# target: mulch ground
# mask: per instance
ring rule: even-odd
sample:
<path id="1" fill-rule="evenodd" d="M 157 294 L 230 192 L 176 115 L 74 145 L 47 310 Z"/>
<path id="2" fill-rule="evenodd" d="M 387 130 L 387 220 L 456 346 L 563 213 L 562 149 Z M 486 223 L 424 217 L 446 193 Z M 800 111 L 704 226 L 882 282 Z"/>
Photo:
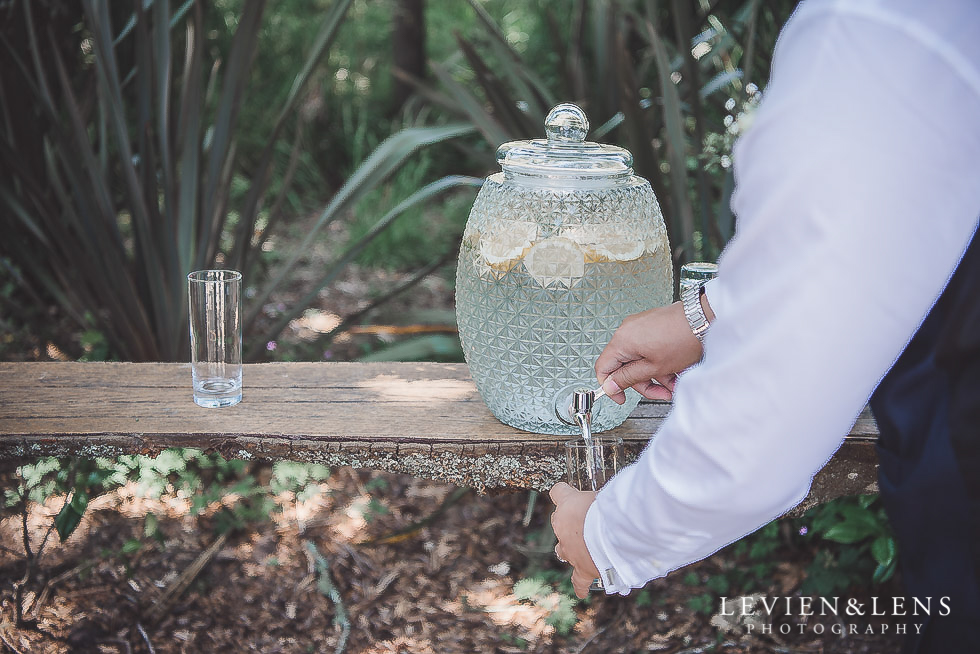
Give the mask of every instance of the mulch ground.
<path id="1" fill-rule="evenodd" d="M 552 556 L 547 523 L 552 505 L 542 496 L 523 525 L 530 495 L 525 492 L 481 496 L 448 485 L 365 471 L 336 470 L 313 497 L 298 503 L 289 492 L 276 498 L 283 510 L 255 526 L 223 537 L 216 536 L 210 514 L 191 515 L 189 499 L 175 495 L 149 500 L 128 485 L 94 500 L 78 529 L 66 543 L 49 542 L 34 582 L 23 595 L 25 625 L 14 625 L 14 585 L 23 577 L 24 559 L 9 552 L 0 553 L 0 652 L 355 652 L 359 653 L 586 652 L 684 652 L 834 652 L 878 654 L 900 650 L 901 637 L 882 636 L 880 624 L 869 629 L 863 618 L 815 616 L 808 624 L 778 608 L 767 635 L 742 623 L 725 632 L 717 597 L 708 611 L 691 608 L 706 588 L 691 582 L 691 570 L 702 581 L 730 569 L 734 563 L 725 551 L 688 569 L 649 584 L 642 598 L 597 595 L 575 606 L 575 626 L 560 633 L 549 621 L 560 595 L 550 590 L 526 601 L 514 594 L 514 582 L 530 575 L 556 575 L 563 569 Z M 796 594 L 811 552 L 785 550 L 775 554 L 780 561 L 764 594 L 780 598 Z M 28 518 L 28 531 L 36 548 L 61 503 L 53 499 L 45 506 L 35 506 Z M 7 550 L 18 550 L 23 526 L 18 515 L 0 521 L 0 539 Z M 160 540 L 144 536 L 145 516 L 150 511 L 159 519 Z M 196 576 L 194 563 L 205 562 Z"/>

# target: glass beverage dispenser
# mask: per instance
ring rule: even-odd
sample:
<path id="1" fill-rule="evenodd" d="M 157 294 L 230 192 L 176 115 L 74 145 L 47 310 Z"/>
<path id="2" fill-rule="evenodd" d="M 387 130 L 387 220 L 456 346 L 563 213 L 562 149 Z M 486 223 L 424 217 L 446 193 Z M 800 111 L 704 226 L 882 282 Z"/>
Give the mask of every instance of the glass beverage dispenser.
<path id="1" fill-rule="evenodd" d="M 465 358 L 480 394 L 495 416 L 504 423 L 528 431 L 553 434 L 574 434 L 580 431 L 566 414 L 575 390 L 596 387 L 594 362 L 625 316 L 671 302 L 673 285 L 670 252 L 661 209 L 648 181 L 633 174 L 631 153 L 621 148 L 584 141 L 589 127 L 584 111 L 572 104 L 560 104 L 549 113 L 545 125 L 547 139 L 507 142 L 496 151 L 502 171 L 489 176 L 477 197 L 465 228 L 456 278 L 457 321 Z M 623 423 L 641 397 L 629 388 L 625 406 L 608 401 L 596 402 L 592 414 L 593 432 L 608 429 Z"/>

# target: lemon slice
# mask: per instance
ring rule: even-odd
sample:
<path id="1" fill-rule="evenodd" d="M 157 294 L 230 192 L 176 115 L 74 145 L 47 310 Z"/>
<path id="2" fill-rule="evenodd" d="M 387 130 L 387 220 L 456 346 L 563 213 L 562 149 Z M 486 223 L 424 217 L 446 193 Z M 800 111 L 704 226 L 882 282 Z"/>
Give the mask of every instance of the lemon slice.
<path id="1" fill-rule="evenodd" d="M 583 251 L 575 242 L 563 237 L 554 237 L 534 245 L 524 258 L 524 265 L 531 277 L 540 285 L 546 287 L 556 283 L 571 288 L 585 273 L 585 256 Z"/>
<path id="2" fill-rule="evenodd" d="M 501 225 L 499 231 L 484 234 L 480 241 L 480 253 L 492 269 L 501 272 L 505 272 L 513 268 L 524 256 L 531 247 L 534 240 L 537 236 L 537 224 L 524 222 L 509 222 Z"/>
<path id="3" fill-rule="evenodd" d="M 599 242 L 591 246 L 587 254 L 596 262 L 624 262 L 634 260 L 642 256 L 647 245 L 643 240 L 633 240 L 621 237 L 613 237 Z"/>

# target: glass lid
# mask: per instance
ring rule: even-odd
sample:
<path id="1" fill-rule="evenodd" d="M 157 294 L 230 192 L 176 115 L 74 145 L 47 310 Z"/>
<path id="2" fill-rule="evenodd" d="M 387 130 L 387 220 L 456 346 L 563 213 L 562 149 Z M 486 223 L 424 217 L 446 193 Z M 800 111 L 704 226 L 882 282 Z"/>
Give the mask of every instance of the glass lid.
<path id="1" fill-rule="evenodd" d="M 544 120 L 547 139 L 526 140 L 507 142 L 497 149 L 497 160 L 504 171 L 536 176 L 577 178 L 618 177 L 632 174 L 632 156 L 630 152 L 620 147 L 584 141 L 589 129 L 589 122 L 583 110 L 570 102 L 556 105 Z"/>

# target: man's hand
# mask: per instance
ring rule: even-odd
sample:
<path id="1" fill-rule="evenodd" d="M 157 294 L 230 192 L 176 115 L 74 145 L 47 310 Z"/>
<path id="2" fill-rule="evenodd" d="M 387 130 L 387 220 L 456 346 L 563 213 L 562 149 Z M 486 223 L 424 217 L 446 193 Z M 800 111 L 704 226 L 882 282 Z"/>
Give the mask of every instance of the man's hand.
<path id="1" fill-rule="evenodd" d="M 551 519 L 554 532 L 558 539 L 555 550 L 556 556 L 573 566 L 572 581 L 576 596 L 581 599 L 587 596 L 592 581 L 599 577 L 599 573 L 589 553 L 584 540 L 584 524 L 587 511 L 595 499 L 595 491 L 578 491 L 566 483 L 561 482 L 552 487 L 549 495 L 556 506 Z"/>
<path id="2" fill-rule="evenodd" d="M 676 374 L 700 361 L 703 351 L 700 343 L 693 333 L 679 301 L 667 306 L 655 308 L 626 317 L 596 361 L 595 371 L 605 393 L 616 403 L 623 404 L 626 398 L 623 389 L 631 387 L 648 399 L 671 400 Z M 709 319 L 713 318 L 710 308 L 706 307 Z M 703 307 L 708 303 L 702 300 Z"/>

